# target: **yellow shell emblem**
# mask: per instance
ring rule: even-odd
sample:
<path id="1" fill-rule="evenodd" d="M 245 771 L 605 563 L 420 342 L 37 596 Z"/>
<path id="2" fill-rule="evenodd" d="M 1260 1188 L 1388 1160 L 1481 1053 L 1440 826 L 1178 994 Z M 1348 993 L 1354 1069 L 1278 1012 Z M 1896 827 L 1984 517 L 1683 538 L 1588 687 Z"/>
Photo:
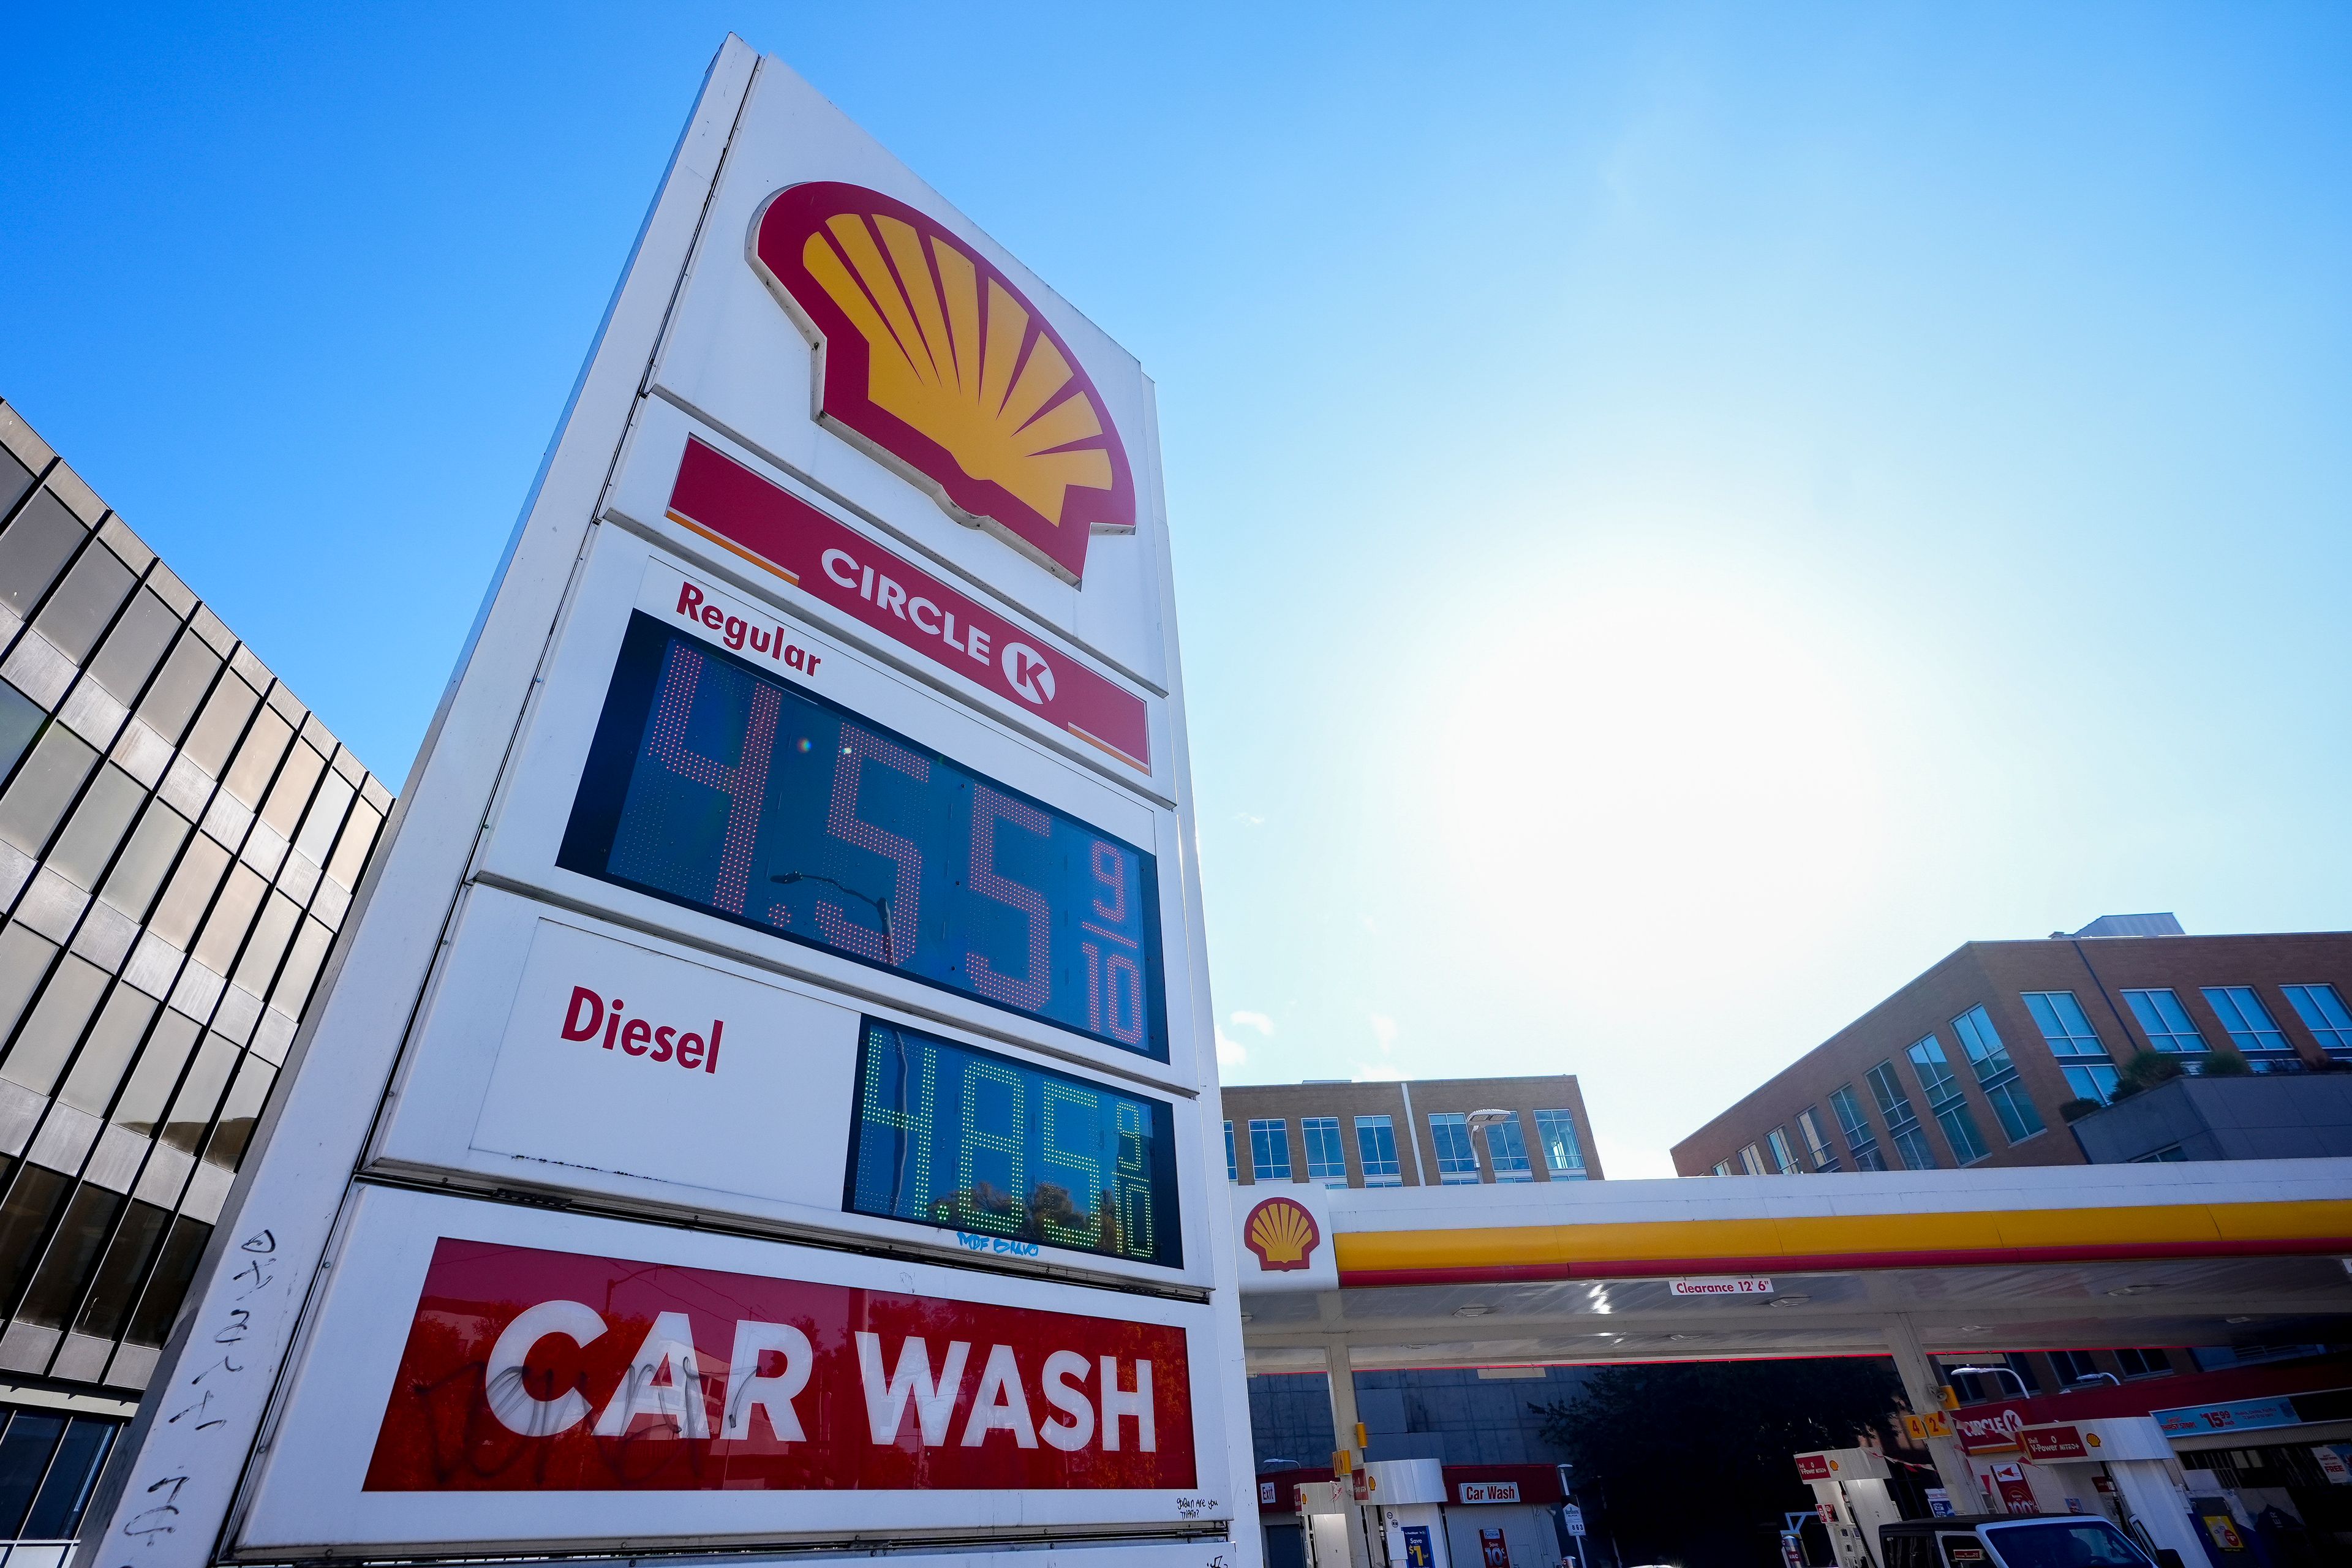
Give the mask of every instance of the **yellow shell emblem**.
<path id="1" fill-rule="evenodd" d="M 1295 1199 L 1276 1196 L 1260 1203 L 1251 1212 L 1244 1226 L 1244 1240 L 1266 1271 L 1284 1271 L 1307 1268 L 1313 1249 L 1320 1242 L 1319 1229 L 1311 1213 Z"/>
<path id="2" fill-rule="evenodd" d="M 1081 573 L 1088 532 L 1131 531 L 1135 519 L 1132 474 L 1102 399 L 1065 343 L 1011 280 L 930 216 L 876 192 L 837 183 L 793 186 L 772 199 L 755 227 L 754 258 L 820 347 L 818 416 L 924 482 L 960 516 L 987 524 L 1074 582 Z"/>

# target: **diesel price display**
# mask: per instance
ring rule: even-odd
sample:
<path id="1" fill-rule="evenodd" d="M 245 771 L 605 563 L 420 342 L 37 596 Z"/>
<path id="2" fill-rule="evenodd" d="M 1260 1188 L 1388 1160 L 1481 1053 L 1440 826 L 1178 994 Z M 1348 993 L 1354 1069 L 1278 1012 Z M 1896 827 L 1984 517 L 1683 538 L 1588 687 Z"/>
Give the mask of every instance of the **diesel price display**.
<path id="1" fill-rule="evenodd" d="M 636 611 L 628 626 L 558 857 L 560 866 L 1033 1016 L 1160 1061 L 1168 1057 L 1152 856 L 814 695 L 727 651 L 702 644 Z"/>
<path id="2" fill-rule="evenodd" d="M 844 1204 L 851 1212 L 952 1227 L 974 1238 L 994 1237 L 1178 1268 L 1182 1262 L 1170 1107 L 1165 1103 L 866 1016 L 864 1025 Z"/>

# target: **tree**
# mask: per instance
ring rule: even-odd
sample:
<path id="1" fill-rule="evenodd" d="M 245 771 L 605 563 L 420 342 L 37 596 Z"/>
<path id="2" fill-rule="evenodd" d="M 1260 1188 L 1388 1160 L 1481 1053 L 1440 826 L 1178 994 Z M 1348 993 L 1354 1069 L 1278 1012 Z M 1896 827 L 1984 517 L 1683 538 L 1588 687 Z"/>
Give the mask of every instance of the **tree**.
<path id="1" fill-rule="evenodd" d="M 1566 1453 L 1581 1501 L 1601 1506 L 1595 1533 L 1613 1533 L 1627 1563 L 1681 1563 L 1686 1568 L 1766 1568 L 1778 1562 L 1778 1534 L 1785 1511 L 1809 1510 L 1815 1500 L 1795 1473 L 1793 1453 L 1860 1445 L 1862 1433 L 1878 1431 L 1896 1405 L 1901 1385 L 1890 1362 L 1881 1359 L 1825 1358 L 1801 1361 L 1612 1366 L 1598 1371 L 1570 1400 L 1534 1407 L 1543 1415 L 1542 1435 Z"/>
<path id="2" fill-rule="evenodd" d="M 2177 1057 L 2154 1051 L 2138 1051 L 2120 1068 L 2111 1099 L 2117 1100 L 2126 1099 L 2180 1076 L 2184 1068 Z"/>

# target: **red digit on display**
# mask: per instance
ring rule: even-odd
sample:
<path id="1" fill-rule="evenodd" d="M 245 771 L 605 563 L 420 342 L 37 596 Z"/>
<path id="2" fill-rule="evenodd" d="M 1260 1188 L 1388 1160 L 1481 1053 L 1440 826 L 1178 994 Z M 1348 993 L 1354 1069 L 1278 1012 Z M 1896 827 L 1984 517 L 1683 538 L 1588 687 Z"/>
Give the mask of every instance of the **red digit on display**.
<path id="1" fill-rule="evenodd" d="M 1127 866 L 1125 858 L 1115 846 L 1097 840 L 1091 848 L 1091 868 L 1093 876 L 1108 891 L 1108 903 L 1104 892 L 1097 891 L 1093 901 L 1094 911 L 1101 919 L 1111 921 L 1123 921 L 1127 917 Z"/>
<path id="2" fill-rule="evenodd" d="M 750 867 L 764 797 L 779 708 L 777 690 L 763 682 L 752 681 L 750 711 L 738 762 L 726 765 L 690 749 L 684 739 L 707 658 L 683 643 L 672 645 L 647 742 L 647 755 L 678 775 L 717 790 L 730 798 L 730 806 L 711 903 L 720 910 L 739 915 L 743 913 Z"/>
<path id="3" fill-rule="evenodd" d="M 992 999 L 1032 1012 L 1043 1010 L 1051 991 L 1049 908 L 1043 895 L 1036 890 L 999 875 L 994 867 L 995 831 L 1000 821 L 1041 837 L 1051 837 L 1051 824 L 1044 813 L 977 783 L 972 786 L 973 805 L 971 886 L 974 891 L 1024 913 L 1026 920 L 1027 976 L 999 975 L 982 954 L 973 951 L 967 953 L 967 967 L 973 987 Z"/>
<path id="4" fill-rule="evenodd" d="M 879 928 L 851 921 L 843 904 L 819 900 L 814 919 L 824 940 L 830 944 L 885 963 L 902 964 L 913 956 L 917 936 L 922 858 L 915 842 L 862 819 L 856 815 L 864 766 L 868 760 L 887 766 L 919 783 L 929 782 L 929 760 L 844 722 L 826 827 L 834 837 L 891 859 L 896 872 L 887 914 L 877 907 L 873 912 Z"/>
<path id="5" fill-rule="evenodd" d="M 1143 984 L 1141 971 L 1134 958 L 1123 952 L 1112 952 L 1107 962 L 1109 998 L 1108 1033 L 1125 1045 L 1134 1046 L 1141 1043 L 1144 1033 Z"/>

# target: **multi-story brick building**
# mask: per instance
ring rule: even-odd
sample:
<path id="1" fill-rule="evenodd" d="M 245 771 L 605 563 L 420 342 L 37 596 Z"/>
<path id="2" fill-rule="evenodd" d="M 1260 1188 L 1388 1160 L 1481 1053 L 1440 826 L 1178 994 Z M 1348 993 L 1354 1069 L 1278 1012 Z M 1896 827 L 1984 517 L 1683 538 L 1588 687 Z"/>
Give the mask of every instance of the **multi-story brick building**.
<path id="1" fill-rule="evenodd" d="M 1310 1080 L 1297 1084 L 1224 1086 L 1222 1092 L 1229 1179 L 1245 1184 L 1305 1183 L 1373 1188 L 1600 1179 L 1602 1174 L 1578 1080 L 1568 1075 L 1392 1081 Z M 1582 1368 L 1512 1366 L 1483 1369 L 1401 1369 L 1353 1373 L 1354 1395 L 1373 1460 L 1433 1458 L 1447 1466 L 1530 1466 L 1547 1482 L 1559 1456 L 1541 1436 L 1541 1404 L 1570 1398 L 1588 1374 Z M 1277 1501 L 1262 1512 L 1267 1561 L 1276 1568 L 1297 1568 L 1307 1561 L 1297 1516 L 1277 1504 L 1299 1474 L 1320 1479 L 1336 1438 L 1326 1375 L 1313 1373 L 1251 1376 L 1250 1411 L 1263 1498 Z M 1475 1471 L 1448 1479 L 1488 1479 Z"/>
<path id="2" fill-rule="evenodd" d="M 2171 1054 L 2193 1072 L 2220 1047 L 2236 1050 L 2256 1072 L 2297 1072 L 2352 1064 L 2352 932 L 2190 936 L 2165 914 L 2105 917 L 2078 931 L 2039 940 L 1969 942 L 1675 1146 L 1675 1167 L 1684 1175 L 2086 1163 L 2064 1117 L 2109 1101 L 2120 1067 L 2140 1051 Z"/>
<path id="3" fill-rule="evenodd" d="M 57 1563 L 110 1447 L 148 1382 L 375 845 L 392 800 L 382 785 L 18 416 L 0 404 L 0 1551 L 16 1563 Z"/>
<path id="4" fill-rule="evenodd" d="M 1597 1179 L 1602 1176 L 1577 1080 L 1570 1075 L 1391 1081 L 1310 1080 L 1297 1084 L 1225 1087 L 1223 1093 L 1229 1178 L 1244 1184 L 1290 1181 L 1359 1187 Z M 1507 1111 L 1500 1118 L 1479 1117 L 1481 1111 Z"/>

